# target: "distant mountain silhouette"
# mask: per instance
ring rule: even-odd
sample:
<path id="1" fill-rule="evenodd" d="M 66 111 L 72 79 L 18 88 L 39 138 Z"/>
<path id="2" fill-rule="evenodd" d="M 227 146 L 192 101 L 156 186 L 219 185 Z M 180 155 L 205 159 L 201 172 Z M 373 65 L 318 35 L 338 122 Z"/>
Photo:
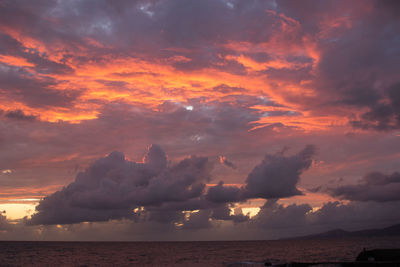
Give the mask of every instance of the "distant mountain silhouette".
<path id="1" fill-rule="evenodd" d="M 357 237 L 368 237 L 391 236 L 400 236 L 400 224 L 395 225 L 380 229 L 369 229 L 357 231 L 348 231 L 341 229 L 336 229 L 329 231 L 317 234 L 303 236 L 288 238 L 286 239 L 317 239 L 334 238 Z"/>

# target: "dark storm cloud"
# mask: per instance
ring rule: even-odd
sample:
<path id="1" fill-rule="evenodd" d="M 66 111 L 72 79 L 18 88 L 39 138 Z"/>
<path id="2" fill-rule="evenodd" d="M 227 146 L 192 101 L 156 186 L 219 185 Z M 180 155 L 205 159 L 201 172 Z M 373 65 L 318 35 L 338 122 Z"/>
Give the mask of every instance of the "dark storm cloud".
<path id="1" fill-rule="evenodd" d="M 77 2 L 43 1 L 34 4 L 29 1 L 2 1 L 0 24 L 10 27 L 25 35 L 40 41 L 50 50 L 55 50 L 62 55 L 58 62 L 32 48 L 27 48 L 19 41 L 5 33 L 0 36 L 0 50 L 2 54 L 17 55 L 32 63 L 37 73 L 70 73 L 74 70 L 65 62 L 104 62 L 109 57 L 139 57 L 169 64 L 183 71 L 211 68 L 241 75 L 247 74 L 246 68 L 239 62 L 226 56 L 236 57 L 244 54 L 257 62 L 268 62 L 275 58 L 274 51 L 235 51 L 224 44 L 245 42 L 251 44 L 268 43 L 271 39 L 280 43 L 298 43 L 304 51 L 310 45 L 303 40 L 311 40 L 319 56 L 318 64 L 314 66 L 315 60 L 300 52 L 291 53 L 284 58 L 288 63 L 304 64 L 294 68 L 268 68 L 262 71 L 269 78 L 299 84 L 304 81 L 316 90 L 318 101 L 311 101 L 307 98 L 296 99 L 311 109 L 322 110 L 327 106 L 340 108 L 344 106 L 355 108 L 363 107 L 371 110 L 352 124 L 356 127 L 382 129 L 398 128 L 396 106 L 396 101 L 388 107 L 381 103 L 387 97 L 383 91 L 399 82 L 397 59 L 400 53 L 398 36 L 399 30 L 399 18 L 396 14 L 397 5 L 389 1 L 353 1 L 350 6 L 347 1 L 309 1 L 301 4 L 290 1 L 203 1 L 144 1 L 138 1 L 81 1 Z M 225 92 L 228 88 L 217 88 Z M 77 51 L 84 52 L 74 56 Z"/>
<path id="2" fill-rule="evenodd" d="M 37 119 L 37 117 L 33 115 L 29 115 L 24 113 L 22 110 L 18 109 L 14 110 L 9 110 L 5 112 L 4 112 L 4 116 L 9 119 L 15 120 L 26 121 L 33 121 Z M 3 112 L 0 112 L 0 114 L 3 113 Z"/>
<path id="3" fill-rule="evenodd" d="M 383 101 L 373 103 L 369 111 L 361 115 L 361 120 L 352 121 L 353 126 L 365 129 L 369 129 L 370 128 L 378 130 L 389 130 L 398 129 L 400 126 L 400 83 L 392 86 L 387 90 L 382 98 Z"/>
<path id="4" fill-rule="evenodd" d="M 211 218 L 214 219 L 219 220 L 232 221 L 235 223 L 240 223 L 245 222 L 250 220 L 250 218 L 248 215 L 244 215 L 241 208 L 235 208 L 233 214 L 231 214 L 231 210 L 228 204 L 224 204 L 226 205 L 221 205 L 213 209 L 212 208 L 212 213 Z"/>
<path id="5" fill-rule="evenodd" d="M 148 208 L 148 212 L 146 212 L 148 221 L 153 221 L 161 223 L 171 223 L 184 221 L 184 213 L 181 212 L 183 211 L 177 210 L 171 210 L 159 208 L 155 207 L 157 208 Z"/>
<path id="6" fill-rule="evenodd" d="M 217 186 L 211 187 L 208 191 L 206 197 L 209 201 L 217 203 L 236 202 L 243 200 L 242 193 L 243 189 L 235 186 L 225 186 L 223 182 L 221 182 L 223 181 L 219 182 Z"/>
<path id="7" fill-rule="evenodd" d="M 4 185 L 19 187 L 28 184 L 32 186 L 55 185 L 62 185 L 70 182 L 70 177 L 75 175 L 76 166 L 81 166 L 80 170 L 86 167 L 100 155 L 104 155 L 114 150 L 130 151 L 130 157 L 141 158 L 143 151 L 143 144 L 160 143 L 175 158 L 182 158 L 187 155 L 196 154 L 206 155 L 213 158 L 218 157 L 221 152 L 229 154 L 244 144 L 249 147 L 255 139 L 262 140 L 260 134 L 266 133 L 275 134 L 271 129 L 263 129 L 257 132 L 247 132 L 252 128 L 251 122 L 259 119 L 261 114 L 250 108 L 251 105 L 275 105 L 265 100 L 246 95 L 233 97 L 221 102 L 202 103 L 193 99 L 193 110 L 187 110 L 182 103 L 168 102 L 158 110 L 154 110 L 139 106 L 133 107 L 124 103 L 116 102 L 105 105 L 97 119 L 82 121 L 79 125 L 61 121 L 54 123 L 39 120 L 39 115 L 35 123 L 25 123 L 21 124 L 14 120 L 3 117 L 8 110 L 2 112 L 3 126 L 0 136 L 0 143 L 3 149 L 0 155 L 0 169 L 19 169 L 20 171 L 0 181 Z M 255 145 L 254 161 L 264 154 L 264 146 Z M 242 171 L 238 168 L 235 172 L 236 179 L 245 176 L 249 170 Z M 234 141 L 240 137 L 241 143 Z M 16 149 L 23 144 L 24 149 Z M 26 116 L 32 115 L 25 111 Z"/>
<path id="8" fill-rule="evenodd" d="M 41 55 L 37 52 L 30 52 L 29 54 L 25 55 L 25 59 L 26 58 L 28 62 L 32 63 L 36 66 L 34 68 L 38 73 L 43 74 L 71 74 L 75 71 L 72 68 L 65 64 L 53 61 L 46 58 Z"/>
<path id="9" fill-rule="evenodd" d="M 291 88 L 298 89 L 300 97 L 294 101 L 296 107 L 313 115 L 325 115 L 325 108 L 336 115 L 344 108 L 354 127 L 365 129 L 391 130 L 400 128 L 398 59 L 400 54 L 398 2 L 394 1 L 291 1 L 222 0 L 122 1 L 0 1 L 0 27 L 5 30 L 0 36 L 0 54 L 23 59 L 24 66 L 16 67 L 0 62 L 0 89 L 3 96 L 34 108 L 71 107 L 80 99 L 81 91 L 67 89 L 69 81 L 55 80 L 60 75 L 75 75 L 84 64 L 103 66 L 117 58 L 172 66 L 182 73 L 196 70 L 223 71 L 236 75 L 250 74 L 250 70 L 236 59 L 242 55 L 260 63 L 267 63 L 277 59 L 289 67 L 266 67 L 252 75 L 262 75 L 272 89 L 275 100 L 283 99 L 288 107 L 293 99 L 280 91 L 286 89 L 282 84 L 291 83 Z M 210 85 L 207 92 L 215 91 L 217 95 L 228 94 L 213 102 L 201 96 L 191 100 L 184 88 L 175 91 L 182 103 L 170 101 L 159 106 L 159 110 L 118 102 L 109 102 L 96 99 L 81 106 L 96 104 L 97 118 L 76 124 L 64 122 L 51 123 L 37 120 L 33 123 L 20 123 L 31 120 L 28 111 L 11 110 L 3 111 L 0 136 L 0 164 L 4 170 L 18 168 L 12 174 L 2 177 L 1 184 L 11 188 L 19 186 L 69 183 L 67 169 L 77 165 L 88 166 L 88 161 L 115 149 L 139 153 L 141 144 L 160 142 L 177 158 L 196 153 L 214 157 L 223 154 L 235 159 L 236 171 L 225 182 L 241 182 L 248 172 L 241 169 L 265 153 L 265 146 L 275 150 L 284 142 L 295 144 L 313 142 L 314 137 L 328 150 L 341 150 L 334 163 L 325 162 L 330 170 L 350 155 L 357 159 L 366 151 L 379 157 L 395 155 L 397 141 L 386 136 L 378 141 L 384 143 L 385 147 L 372 144 L 372 137 L 354 139 L 349 146 L 338 137 L 291 132 L 288 138 L 282 121 L 252 131 L 262 116 L 279 116 L 302 115 L 291 111 L 274 110 L 263 114 L 252 106 L 284 107 L 268 98 L 269 89 L 249 90 L 245 82 L 234 80 L 230 84 Z M 345 223 L 362 225 L 362 220 L 378 219 L 369 215 L 387 219 L 394 211 L 398 183 L 389 179 L 393 175 L 382 175 L 386 183 L 378 184 L 366 180 L 352 187 L 335 188 L 338 197 L 364 201 L 343 205 L 336 203 L 325 204 L 319 212 L 313 213 L 308 205 L 282 206 L 272 199 L 302 194 L 297 187 L 300 178 L 310 166 L 314 149 L 310 146 L 296 155 L 270 154 L 250 172 L 243 187 L 226 186 L 222 182 L 206 191 L 205 185 L 209 175 L 204 158 L 192 157 L 174 165 L 169 163 L 161 149 L 153 147 L 142 164 L 126 160 L 121 153 L 113 153 L 93 165 L 85 172 L 79 174 L 74 182 L 43 200 L 31 223 L 68 223 L 126 218 L 136 221 L 146 220 L 163 224 L 183 223 L 183 228 L 198 229 L 210 226 L 210 220 L 245 221 L 249 218 L 239 213 L 230 215 L 231 204 L 254 198 L 270 199 L 261 209 L 258 222 L 266 227 L 289 227 L 324 224 L 339 225 L 338 217 Z M 162 73 L 150 73 L 132 70 L 116 71 L 112 78 L 136 77 L 145 73 L 154 77 L 162 77 Z M 98 84 L 109 89 L 127 88 L 125 81 L 110 81 L 94 77 Z M 201 210 L 185 219 L 182 211 Z M 348 147 L 365 147 L 366 142 L 369 148 L 354 152 Z M 282 49 L 286 55 L 276 55 L 275 49 Z M 154 92 L 148 91 L 147 96 L 158 97 Z M 392 164 L 383 159 L 376 164 Z M 196 96 L 202 95 L 200 84 Z M 357 118 L 358 110 L 366 111 Z M 175 93 L 166 88 L 165 94 Z M 330 159 L 330 151 L 323 155 Z M 229 160 L 223 164 L 233 166 Z M 334 143 L 327 145 L 326 138 Z M 353 213 L 360 218 L 350 218 Z M 296 46 L 287 48 L 285 44 Z"/>
<path id="10" fill-rule="evenodd" d="M 231 210 L 227 204 L 221 205 L 212 209 L 206 209 L 191 213 L 187 220 L 184 221 L 182 228 L 185 229 L 189 229 L 193 230 L 200 229 L 209 228 L 213 227 L 212 220 L 229 221 L 236 223 L 241 223 L 249 221 L 250 219 L 249 217 L 240 212 L 236 212 L 236 214 L 230 214 Z"/>
<path id="11" fill-rule="evenodd" d="M 300 194 L 302 193 L 295 187 L 299 181 L 301 173 L 309 168 L 312 162 L 312 158 L 315 153 L 315 146 L 309 145 L 297 154 L 290 156 L 286 156 L 282 153 L 278 153 L 274 155 L 267 154 L 262 162 L 253 169 L 246 179 L 243 193 L 246 198 L 275 198 L 288 197 Z"/>
<path id="12" fill-rule="evenodd" d="M 373 202 L 363 202 L 353 201 L 347 204 L 343 204 L 339 202 L 329 202 L 325 204 L 318 210 L 307 215 L 310 224 L 319 225 L 330 225 L 331 229 L 336 228 L 360 228 L 360 226 L 364 224 L 362 227 L 370 227 L 395 224 L 400 220 L 400 216 L 396 210 L 398 209 L 399 202 L 397 201 L 383 203 Z"/>
<path id="13" fill-rule="evenodd" d="M 330 195 L 344 199 L 350 200 L 361 201 L 374 201 L 379 202 L 396 201 L 400 200 L 400 173 L 396 172 L 389 175 L 384 174 L 379 172 L 373 172 L 364 176 L 358 184 L 354 185 L 345 185 L 334 188 L 325 189 Z"/>
<path id="14" fill-rule="evenodd" d="M 309 204 L 293 204 L 285 206 L 276 202 L 276 200 L 269 200 L 261 208 L 259 213 L 250 221 L 250 225 L 261 229 L 273 231 L 282 231 L 281 236 L 296 236 L 322 232 L 339 228 L 347 230 L 358 230 L 364 228 L 380 228 L 395 224 L 400 220 L 400 216 L 397 211 L 399 203 L 398 201 L 381 203 L 373 202 L 363 202 L 353 201 L 345 204 L 338 202 L 328 202 L 314 212 Z"/>
<path id="15" fill-rule="evenodd" d="M 0 231 L 4 231 L 9 229 L 11 225 L 10 224 L 5 215 L 1 214 L 4 212 L 0 212 Z"/>
<path id="16" fill-rule="evenodd" d="M 76 90 L 58 90 L 51 88 L 57 84 L 57 80 L 47 77 L 39 77 L 35 76 L 23 69 L 3 64 L 0 63 L 0 90 L 2 91 L 7 95 L 14 99 L 22 102 L 32 107 L 46 107 L 57 106 L 64 107 L 71 106 L 74 101 L 78 98 L 81 92 Z"/>
<path id="17" fill-rule="evenodd" d="M 0 24 L 10 26 L 28 36 L 40 40 L 51 49 L 61 47 L 58 51 L 64 54 L 65 58 L 72 58 L 77 61 L 89 61 L 94 57 L 102 58 L 106 55 L 135 55 L 153 58 L 164 59 L 178 69 L 186 71 L 211 67 L 225 71 L 242 75 L 247 74 L 244 66 L 234 60 L 226 59 L 225 55 L 235 55 L 236 51 L 213 44 L 222 44 L 232 42 L 242 42 L 257 43 L 266 42 L 276 33 L 284 33 L 283 28 L 288 26 L 291 22 L 276 14 L 266 10 L 273 10 L 274 6 L 273 2 L 257 1 L 236 1 L 230 2 L 222 0 L 190 1 L 175 0 L 171 1 L 95 1 L 66 2 L 50 1 L 44 1 L 39 4 L 33 4 L 29 1 L 13 2 L 4 2 L 1 13 Z M 31 59 L 37 61 L 37 69 L 43 67 L 44 71 L 70 71 L 64 62 L 44 62 L 45 57 Z M 83 50 L 89 55 L 74 57 L 73 51 Z M 260 61 L 268 59 L 261 53 L 254 53 L 254 57 Z M 183 61 L 169 60 L 180 56 L 185 57 Z M 88 39 L 96 41 L 101 47 L 93 45 Z M 23 16 L 22 20 L 15 19 Z"/>
<path id="18" fill-rule="evenodd" d="M 273 14 L 265 14 L 265 9 L 272 9 L 274 4 L 263 1 L 242 1 L 232 2 L 230 6 L 227 1 L 191 1 L 174 0 L 173 1 L 119 1 L 115 2 L 101 1 L 60 2 L 54 1 L 44 1 L 39 4 L 33 4 L 28 1 L 22 1 L 18 3 L 8 2 L 3 4 L 4 15 L 0 22 L 10 25 L 17 25 L 22 28 L 26 23 L 35 23 L 35 28 L 30 32 L 42 38 L 69 37 L 79 34 L 94 37 L 100 40 L 116 41 L 115 36 L 123 37 L 121 44 L 135 44 L 141 40 L 135 40 L 139 36 L 144 37 L 146 42 L 155 38 L 156 32 L 169 45 L 188 47 L 197 44 L 207 43 L 219 40 L 238 40 L 256 42 L 268 40 L 273 32 L 280 29 L 280 25 L 274 25 L 275 19 Z M 17 13 L 25 14 L 24 21 L 14 19 Z M 57 23 L 46 23 L 51 18 L 57 19 Z M 253 31 L 247 31 L 250 27 Z M 48 30 L 47 35 L 44 29 Z"/>
<path id="19" fill-rule="evenodd" d="M 27 1 L 3 1 L 0 13 L 0 24 L 8 26 L 25 35 L 41 41 L 49 47 L 59 49 L 61 44 L 69 46 L 69 50 L 77 50 L 79 46 L 85 45 L 84 36 L 84 29 L 90 30 L 96 30 L 93 22 L 93 17 L 101 16 L 100 12 L 95 8 L 96 4 L 88 1 L 73 3 L 51 1 L 38 1 L 34 3 Z M 98 6 L 102 8 L 109 6 L 110 13 L 114 13 L 112 9 L 112 5 L 107 5 L 106 1 L 102 3 L 98 2 Z M 92 5 L 92 10 L 88 5 Z M 85 12 L 87 16 L 82 16 Z M 114 5 L 117 7 L 118 3 Z"/>
<path id="20" fill-rule="evenodd" d="M 49 59 L 45 53 L 40 53 L 37 49 L 25 47 L 22 43 L 10 36 L 0 32 L 0 54 L 8 55 L 13 56 L 24 58 L 28 62 L 34 65 L 33 69 L 42 74 L 69 74 L 73 73 L 73 69 L 67 65 L 63 63 L 53 61 Z"/>
<path id="21" fill-rule="evenodd" d="M 207 228 L 213 227 L 209 219 L 211 215 L 211 211 L 207 210 L 200 210 L 200 211 L 192 213 L 190 215 L 188 219 L 181 228 L 185 229 L 189 229 L 193 230 Z"/>
<path id="22" fill-rule="evenodd" d="M 205 187 L 204 183 L 210 179 L 210 172 L 212 167 L 206 158 L 190 157 L 172 166 L 168 166 L 165 153 L 157 146 L 153 144 L 144 159 L 144 163 L 131 162 L 125 159 L 123 154 L 119 152 L 114 152 L 92 164 L 86 171 L 78 174 L 74 182 L 42 200 L 36 209 L 37 213 L 32 216 L 30 224 L 56 224 L 75 223 L 85 221 L 103 221 L 121 218 L 133 218 L 137 215 L 132 210 L 141 206 L 157 206 L 167 202 L 178 202 L 200 197 Z M 153 218 L 158 215 L 153 214 Z"/>
<path id="23" fill-rule="evenodd" d="M 271 4 L 261 1 L 252 1 L 247 5 L 240 1 L 229 7 L 226 1 L 186 1 L 178 0 L 176 1 L 161 1 L 155 5 L 155 17 L 162 21 L 166 22 L 165 28 L 166 39 L 177 44 L 191 44 L 204 41 L 219 40 L 224 36 L 230 39 L 234 39 L 258 41 L 264 41 L 269 38 L 275 25 L 271 25 L 273 21 L 272 17 L 265 14 L 264 9 L 271 8 Z M 246 30 L 250 27 L 255 31 L 250 32 Z M 270 25 L 273 27 L 264 27 L 261 25 Z M 251 17 L 255 20 L 246 20 Z M 192 31 L 196 28 L 196 32 Z"/>
<path id="24" fill-rule="evenodd" d="M 279 155 L 281 154 L 271 155 L 267 154 L 261 164 L 257 165 L 248 176 L 245 182 L 246 184 L 244 188 L 244 196 L 247 198 L 277 198 L 288 197 L 301 194 L 301 193 L 296 187 L 302 173 L 310 167 L 312 163 L 312 158 L 315 153 L 315 147 L 311 145 L 308 145 L 297 154 L 291 156 Z"/>
<path id="25" fill-rule="evenodd" d="M 125 220 L 96 223 L 54 226 L 50 225 L 26 226 L 19 222 L 15 224 L 9 224 L 9 228 L 0 230 L 0 237 L 4 240 L 36 240 L 40 239 L 61 240 L 132 240 L 181 240 L 182 236 L 186 240 L 199 240 L 202 236 L 204 240 L 219 240 L 228 238 L 229 240 L 250 239 L 260 240 L 260 238 L 266 239 L 299 236 L 341 228 L 345 230 L 356 230 L 372 228 L 381 228 L 396 224 L 400 219 L 398 211 L 399 202 L 387 202 L 383 203 L 373 202 L 352 202 L 345 204 L 337 202 L 329 202 L 325 204 L 318 210 L 312 211 L 308 204 L 283 206 L 274 200 L 269 200 L 262 208 L 258 216 L 240 223 L 229 223 L 229 227 L 225 222 L 222 228 L 221 218 L 214 222 L 213 217 L 223 218 L 228 216 L 227 210 L 223 208 L 219 211 L 213 210 L 200 211 L 189 215 L 186 221 L 192 216 L 192 222 L 186 226 L 172 227 L 168 220 L 139 222 L 130 220 Z M 200 235 L 191 235 L 198 232 Z M 241 212 L 235 212 L 237 216 Z"/>
<path id="26" fill-rule="evenodd" d="M 145 220 L 163 222 L 182 222 L 190 228 L 204 227 L 203 223 L 205 214 L 211 214 L 207 217 L 219 220 L 229 220 L 235 222 L 243 222 L 250 219 L 241 213 L 231 215 L 228 206 L 228 202 L 235 203 L 251 198 L 259 198 L 288 197 L 301 193 L 295 188 L 301 172 L 309 167 L 314 150 L 313 146 L 308 146 L 296 155 L 286 157 L 282 155 L 267 155 L 262 163 L 256 166 L 246 179 L 246 185 L 240 188 L 229 186 L 224 186 L 222 182 L 210 188 L 205 195 L 205 183 L 211 180 L 210 172 L 213 167 L 207 158 L 194 156 L 182 160 L 174 165 L 169 163 L 163 150 L 158 145 L 152 145 L 145 156 L 143 163 L 132 162 L 125 159 L 124 154 L 118 152 L 114 152 L 96 161 L 84 172 L 78 174 L 74 182 L 42 200 L 36 208 L 36 212 L 32 217 L 29 224 L 69 224 L 87 221 L 106 221 L 112 219 L 128 218 L 134 220 Z M 184 220 L 181 212 L 199 210 L 200 214 L 192 213 L 188 220 Z"/>
<path id="27" fill-rule="evenodd" d="M 2 33 L 0 33 L 0 53 L 2 54 L 6 54 L 10 55 L 19 56 L 20 54 L 24 54 L 26 49 L 26 48 L 22 46 L 24 45 L 14 38 L 6 34 Z"/>
<path id="28" fill-rule="evenodd" d="M 280 228 L 301 227 L 307 224 L 307 213 L 312 210 L 311 206 L 307 204 L 300 204 L 302 205 L 292 204 L 285 207 L 282 205 L 277 203 L 277 200 L 269 200 L 261 207 L 259 212 L 252 221 L 254 223 L 259 227 L 264 228 L 271 228 L 275 229 Z"/>
<path id="29" fill-rule="evenodd" d="M 248 175 L 244 185 L 239 188 L 231 186 L 224 186 L 221 181 L 217 186 L 210 188 L 206 196 L 208 200 L 219 203 L 226 202 L 236 202 L 254 198 L 275 199 L 289 197 L 302 194 L 296 187 L 300 179 L 300 175 L 311 166 L 313 157 L 315 153 L 315 146 L 309 145 L 297 154 L 290 156 L 285 156 L 282 152 L 274 155 L 267 154 L 262 162 L 256 166 Z"/>
<path id="30" fill-rule="evenodd" d="M 289 78 L 299 81 L 308 76 L 312 75 L 312 83 L 318 94 L 318 102 L 307 102 L 308 108 L 313 107 L 322 110 L 328 106 L 336 108 L 349 107 L 355 110 L 360 108 L 369 109 L 359 120 L 354 120 L 353 114 L 349 116 L 352 126 L 365 129 L 390 130 L 399 128 L 399 112 L 398 93 L 387 88 L 397 87 L 400 81 L 398 76 L 399 68 L 397 60 L 400 56 L 400 42 L 398 38 L 400 31 L 400 21 L 399 16 L 395 15 L 399 5 L 389 1 L 353 1 L 350 6 L 347 1 L 308 1 L 301 3 L 283 0 L 277 2 L 277 10 L 292 18 L 296 19 L 301 25 L 302 34 L 314 36 L 320 55 L 318 64 L 312 72 L 299 73 L 291 71 L 287 74 Z M 284 72 L 278 71 L 272 75 L 286 76 Z"/>

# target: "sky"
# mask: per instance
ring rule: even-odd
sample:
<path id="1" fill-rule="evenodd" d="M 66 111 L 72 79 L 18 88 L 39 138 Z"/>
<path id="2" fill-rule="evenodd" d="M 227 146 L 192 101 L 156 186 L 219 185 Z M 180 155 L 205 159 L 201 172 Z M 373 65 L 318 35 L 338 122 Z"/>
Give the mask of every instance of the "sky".
<path id="1" fill-rule="evenodd" d="M 309 234 L 340 228 L 351 230 L 386 227 L 400 222 L 400 66 L 400 2 L 395 0 L 258 1 L 254 0 L 95 0 L 0 0 L 0 240 L 217 240 L 272 239 Z"/>

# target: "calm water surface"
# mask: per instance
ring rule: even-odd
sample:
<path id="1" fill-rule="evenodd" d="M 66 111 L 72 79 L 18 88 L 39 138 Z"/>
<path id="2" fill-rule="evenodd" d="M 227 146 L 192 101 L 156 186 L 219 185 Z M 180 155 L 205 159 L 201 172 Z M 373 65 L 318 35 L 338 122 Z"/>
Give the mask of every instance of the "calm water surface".
<path id="1" fill-rule="evenodd" d="M 0 266 L 226 266 L 231 263 L 242 261 L 263 261 L 267 260 L 292 261 L 352 261 L 363 248 L 400 248 L 400 237 L 388 237 L 384 238 L 359 238 L 316 240 L 290 240 L 268 241 L 230 241 L 208 242 L 6 242 L 0 242 Z"/>

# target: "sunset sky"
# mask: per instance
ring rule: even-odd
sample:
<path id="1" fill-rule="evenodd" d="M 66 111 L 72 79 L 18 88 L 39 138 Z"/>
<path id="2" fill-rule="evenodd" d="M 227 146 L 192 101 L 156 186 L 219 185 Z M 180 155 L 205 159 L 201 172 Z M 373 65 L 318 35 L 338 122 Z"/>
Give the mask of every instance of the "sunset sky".
<path id="1" fill-rule="evenodd" d="M 270 239 L 314 233 L 339 228 L 350 230 L 385 227 L 400 222 L 400 1 L 392 0 L 263 1 L 249 0 L 66 0 L 0 0 L 0 240 L 189 240 Z"/>

